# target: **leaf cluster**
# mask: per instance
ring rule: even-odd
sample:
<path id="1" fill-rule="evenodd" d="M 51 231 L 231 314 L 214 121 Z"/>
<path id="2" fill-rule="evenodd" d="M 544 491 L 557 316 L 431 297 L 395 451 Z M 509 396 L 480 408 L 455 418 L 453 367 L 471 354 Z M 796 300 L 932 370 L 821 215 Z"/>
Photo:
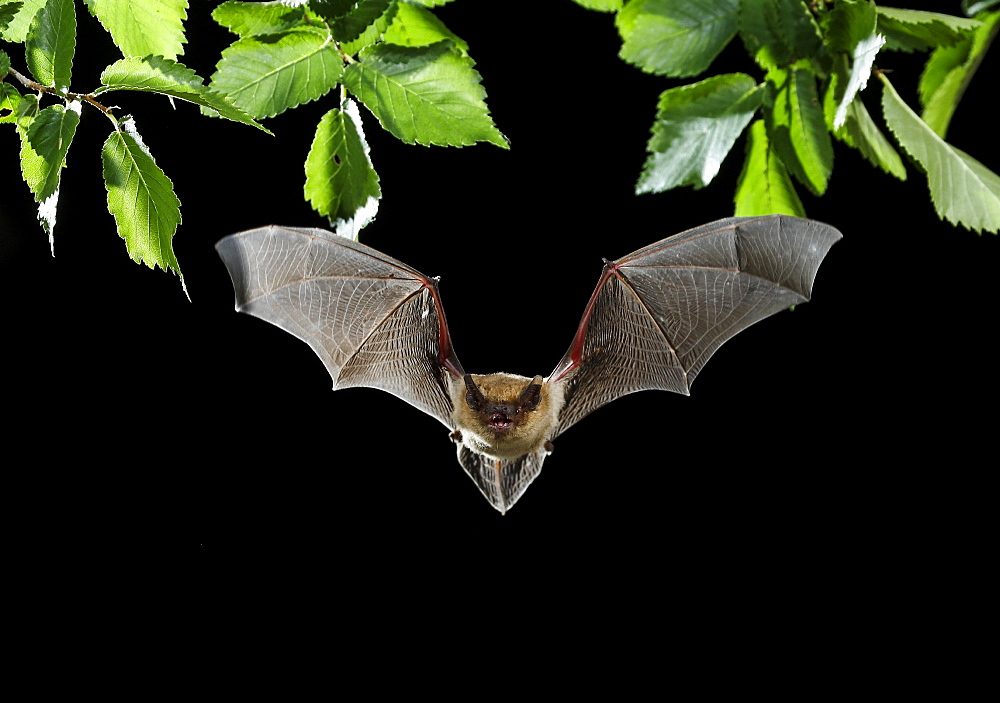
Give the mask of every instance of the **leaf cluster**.
<path id="1" fill-rule="evenodd" d="M 734 197 L 736 215 L 779 213 L 806 215 L 795 184 L 818 196 L 825 192 L 832 177 L 835 140 L 859 151 L 870 163 L 901 180 L 907 173 L 899 147 L 926 173 L 934 207 L 942 218 L 976 231 L 1000 230 L 1000 177 L 944 140 L 953 111 L 1000 26 L 997 0 L 965 3 L 978 13 L 974 19 L 929 12 L 882 7 L 867 0 L 840 0 L 808 3 L 797 0 L 575 0 L 584 7 L 616 12 L 615 23 L 622 40 L 620 58 L 651 74 L 681 79 L 703 73 L 730 43 L 739 40 L 763 76 L 760 80 L 746 73 L 720 74 L 664 91 L 659 98 L 645 164 L 636 186 L 636 193 L 660 192 L 680 186 L 703 187 L 711 181 L 743 132 L 747 134 L 743 166 Z M 875 63 L 884 51 L 930 52 L 920 80 L 921 116 L 907 106 Z M 874 73 L 882 86 L 882 116 L 888 135 L 867 110 L 860 96 Z"/>

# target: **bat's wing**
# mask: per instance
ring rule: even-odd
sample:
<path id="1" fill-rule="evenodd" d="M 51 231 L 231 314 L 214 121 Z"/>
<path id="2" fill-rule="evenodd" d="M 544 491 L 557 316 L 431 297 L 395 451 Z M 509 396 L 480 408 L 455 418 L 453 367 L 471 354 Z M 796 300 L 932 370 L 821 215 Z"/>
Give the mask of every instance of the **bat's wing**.
<path id="1" fill-rule="evenodd" d="M 237 309 L 272 323 L 308 343 L 325 364 L 332 377 L 334 389 L 357 386 L 378 388 L 392 393 L 451 427 L 452 407 L 448 390 L 448 373 L 464 374 L 453 349 L 435 281 L 402 263 L 361 244 L 320 229 L 268 226 L 231 235 L 221 240 L 216 247 L 231 275 L 236 294 Z"/>
<path id="2" fill-rule="evenodd" d="M 524 455 L 514 460 L 504 460 L 491 458 L 472 451 L 460 444 L 458 448 L 458 460 L 486 498 L 496 508 L 503 514 L 517 501 L 540 472 L 547 453 L 543 450 Z"/>
<path id="3" fill-rule="evenodd" d="M 809 299 L 816 271 L 830 248 L 842 236 L 834 227 L 804 219 L 778 215 L 763 217 L 735 217 L 713 222 L 654 243 L 607 265 L 590 300 L 570 348 L 548 380 L 565 385 L 566 399 L 554 437 L 600 406 L 626 394 L 647 389 L 662 389 L 687 395 L 694 380 L 713 353 L 729 338 L 761 319 Z"/>

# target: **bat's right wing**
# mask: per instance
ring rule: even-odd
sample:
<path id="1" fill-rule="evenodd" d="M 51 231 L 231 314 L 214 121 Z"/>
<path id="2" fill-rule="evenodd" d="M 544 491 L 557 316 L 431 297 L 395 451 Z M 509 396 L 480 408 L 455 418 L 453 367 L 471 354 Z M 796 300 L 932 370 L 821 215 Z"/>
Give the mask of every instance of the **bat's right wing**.
<path id="1" fill-rule="evenodd" d="M 464 375 L 453 349 L 435 281 L 404 264 L 362 244 L 320 229 L 268 226 L 231 235 L 221 240 L 216 247 L 232 277 L 238 309 L 272 323 L 308 343 L 325 364 L 332 377 L 334 389 L 356 386 L 384 389 L 433 416 L 450 428 L 452 407 L 449 393 L 448 374 Z"/>
<path id="2" fill-rule="evenodd" d="M 734 217 L 710 223 L 667 238 L 607 264 L 583 316 L 573 343 L 548 380 L 564 385 L 566 401 L 553 438 L 597 408 L 624 395 L 646 389 L 667 390 L 687 395 L 695 378 L 712 354 L 728 339 L 759 320 L 809 299 L 814 277 L 829 248 L 842 236 L 835 228 L 815 221 L 780 215 L 761 217 Z"/>

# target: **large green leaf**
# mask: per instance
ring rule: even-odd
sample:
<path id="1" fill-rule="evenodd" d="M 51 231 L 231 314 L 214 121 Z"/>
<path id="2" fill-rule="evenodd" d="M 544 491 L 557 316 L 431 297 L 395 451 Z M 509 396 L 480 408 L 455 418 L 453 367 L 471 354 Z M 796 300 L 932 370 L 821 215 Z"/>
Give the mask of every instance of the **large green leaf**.
<path id="1" fill-rule="evenodd" d="M 374 218 L 381 195 L 378 176 L 371 164 L 357 106 L 352 100 L 346 99 L 344 109 L 334 109 L 327 112 L 320 121 L 306 161 L 305 196 L 318 212 L 327 217 L 340 235 L 356 239 L 358 232 Z"/>
<path id="2" fill-rule="evenodd" d="M 187 0 L 84 0 L 88 8 L 111 35 L 114 42 L 125 56 L 137 56 L 158 55 L 172 60 L 183 53 L 184 33 L 183 23 L 186 18 Z"/>
<path id="3" fill-rule="evenodd" d="M 62 105 L 51 105 L 39 111 L 27 128 L 26 132 L 30 149 L 41 158 L 33 161 L 34 173 L 24 175 L 38 203 L 53 194 L 58 188 L 61 171 L 65 164 L 66 156 L 80 120 L 80 103 L 71 103 L 69 108 Z"/>
<path id="4" fill-rule="evenodd" d="M 373 43 L 388 26 L 395 11 L 396 0 L 358 0 L 355 7 L 347 13 L 333 20 L 330 25 L 335 40 L 342 43 L 354 42 L 363 38 L 362 45 Z M 353 53 L 356 49 L 344 49 L 349 53 Z"/>
<path id="5" fill-rule="evenodd" d="M 425 46 L 442 40 L 449 39 L 459 48 L 463 51 L 468 51 L 468 44 L 452 32 L 428 9 L 408 3 L 400 3 L 392 23 L 384 34 L 384 39 L 387 43 L 405 46 Z"/>
<path id="6" fill-rule="evenodd" d="M 222 52 L 222 57 L 209 87 L 230 97 L 235 105 L 254 118 L 271 117 L 293 107 L 319 98 L 337 85 L 343 72 L 343 61 L 327 32 L 309 28 L 297 28 L 283 33 L 241 38 Z"/>
<path id="7" fill-rule="evenodd" d="M 228 119 L 255 126 L 269 133 L 269 131 L 232 104 L 228 98 L 208 88 L 192 69 L 174 61 L 158 56 L 149 56 L 142 58 L 130 57 L 119 60 L 106 68 L 101 75 L 102 86 L 93 95 L 119 90 L 131 90 L 164 94 L 203 106 Z"/>
<path id="8" fill-rule="evenodd" d="M 811 13 L 803 0 L 758 0 L 753 2 L 740 2 L 738 21 L 740 35 L 750 55 L 765 69 L 782 69 L 799 59 L 818 60 L 822 53 L 822 35 Z"/>
<path id="9" fill-rule="evenodd" d="M 802 217 L 806 214 L 805 209 L 795 190 L 791 179 L 784 165 L 769 144 L 764 121 L 758 118 L 749 128 L 746 150 L 746 156 L 735 194 L 735 216 L 756 216 L 781 213 Z"/>
<path id="10" fill-rule="evenodd" d="M 900 144 L 925 170 L 934 207 L 940 216 L 952 223 L 959 224 L 978 232 L 983 230 L 994 232 L 1000 231 L 1000 177 L 971 157 L 943 140 L 904 103 L 883 73 L 881 76 L 883 87 L 882 104 L 886 123 Z"/>
<path id="11" fill-rule="evenodd" d="M 344 84 L 376 117 L 384 128 L 403 142 L 413 144 L 462 146 L 484 141 L 508 149 L 508 142 L 495 126 L 489 115 L 479 75 L 469 57 L 453 50 L 450 42 L 444 41 L 421 47 L 405 47 L 382 43 L 363 50 L 358 61 L 349 64 L 344 74 Z"/>
<path id="12" fill-rule="evenodd" d="M 280 0 L 273 0 L 269 2 L 247 2 L 232 0 L 218 5 L 212 12 L 212 17 L 221 25 L 241 36 L 278 33 L 291 28 L 300 22 L 305 15 L 304 7 L 291 7 Z"/>
<path id="13" fill-rule="evenodd" d="M 70 86 L 76 39 L 76 18 L 73 0 L 48 0 L 32 19 L 31 28 L 25 41 L 25 52 L 27 64 L 35 80 L 44 85 L 62 89 Z"/>
<path id="14" fill-rule="evenodd" d="M 846 54 L 850 58 L 846 63 L 847 68 L 840 76 L 838 95 L 838 101 L 834 109 L 832 124 L 834 129 L 841 127 L 846 120 L 847 108 L 859 92 L 865 88 L 873 67 L 875 56 L 884 43 L 884 37 L 876 33 L 876 11 L 874 5 L 866 2 L 857 2 L 853 1 L 838 2 L 828 16 L 826 21 L 827 37 L 830 46 Z"/>
<path id="15" fill-rule="evenodd" d="M 815 194 L 820 195 L 825 191 L 833 165 L 833 152 L 831 138 L 826 125 L 816 86 L 816 76 L 804 60 L 784 70 L 772 69 L 767 76 L 774 87 L 774 95 L 771 109 L 766 113 L 769 118 L 767 122 L 769 139 L 789 171 Z"/>
<path id="16" fill-rule="evenodd" d="M 941 138 L 945 137 L 952 116 L 966 88 L 971 81 L 983 58 L 1000 28 L 1000 12 L 983 13 L 977 18 L 983 23 L 973 35 L 951 46 L 936 48 L 928 60 L 920 79 L 919 94 L 923 107 L 922 118 Z"/>
<path id="17" fill-rule="evenodd" d="M 649 155 L 636 187 L 636 193 L 659 192 L 683 185 L 692 185 L 697 188 L 707 185 L 717 173 L 723 160 L 760 105 L 763 93 L 752 78 L 744 74 L 724 74 L 693 84 L 664 91 L 659 98 L 657 116 L 647 148 Z"/>
<path id="18" fill-rule="evenodd" d="M 738 0 L 632 0 L 616 16 L 616 25 L 624 42 L 619 56 L 647 72 L 676 77 L 692 76 L 704 71 L 735 35 L 737 27 Z"/>
<path id="19" fill-rule="evenodd" d="M 102 149 L 103 174 L 108 195 L 108 208 L 115 219 L 120 236 L 124 239 L 131 258 L 152 268 L 156 266 L 177 273 L 183 279 L 172 245 L 172 239 L 181 220 L 179 200 L 174 193 L 171 181 L 155 162 L 136 130 L 134 121 L 129 117 L 122 121 L 119 128 L 108 137 Z"/>
<path id="20" fill-rule="evenodd" d="M 975 30 L 979 23 L 975 20 L 931 12 L 878 6 L 878 32 L 886 36 L 886 48 L 891 50 L 912 51 L 922 51 L 941 46 L 949 46 L 959 41 L 964 36 Z"/>

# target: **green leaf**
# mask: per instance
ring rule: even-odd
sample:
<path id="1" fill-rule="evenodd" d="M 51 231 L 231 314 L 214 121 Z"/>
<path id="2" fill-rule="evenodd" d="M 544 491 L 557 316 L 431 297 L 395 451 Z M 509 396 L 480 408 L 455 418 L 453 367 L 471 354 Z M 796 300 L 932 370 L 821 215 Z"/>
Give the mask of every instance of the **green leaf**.
<path id="1" fill-rule="evenodd" d="M 845 71 L 840 85 L 844 87 L 834 110 L 832 125 L 835 129 L 841 127 L 846 119 L 847 108 L 857 94 L 865 88 L 873 66 L 875 57 L 885 41 L 881 35 L 876 34 L 876 11 L 874 5 L 867 2 L 846 2 L 842 0 L 835 5 L 826 18 L 827 39 L 831 47 L 849 55 L 849 70 Z"/>
<path id="2" fill-rule="evenodd" d="M 899 143 L 925 170 L 933 203 L 939 216 L 954 224 L 959 224 L 978 232 L 983 230 L 994 232 L 1000 231 L 1000 177 L 971 157 L 943 140 L 906 105 L 883 74 L 880 78 L 884 84 L 882 101 L 885 120 Z"/>
<path id="3" fill-rule="evenodd" d="M 347 98 L 343 110 L 333 109 L 326 113 L 320 121 L 305 164 L 306 170 L 305 196 L 316 211 L 327 217 L 340 235 L 356 239 L 358 232 L 374 218 L 381 195 L 378 176 L 372 167 L 356 103 Z"/>
<path id="4" fill-rule="evenodd" d="M 869 162 L 901 180 L 906 180 L 906 171 L 902 159 L 875 123 L 862 102 L 857 98 L 849 104 L 846 110 L 846 118 L 843 127 L 836 130 L 835 135 L 849 145 L 857 149 Z"/>
<path id="5" fill-rule="evenodd" d="M 280 0 L 273 0 L 269 2 L 245 2 L 232 0 L 221 4 L 213 10 L 212 15 L 216 22 L 240 36 L 249 36 L 282 32 L 300 23 L 305 15 L 304 7 L 290 7 Z"/>
<path id="6" fill-rule="evenodd" d="M 980 14 L 981 25 L 971 38 L 966 38 L 950 47 L 940 47 L 934 50 L 926 64 L 919 85 L 919 95 L 923 107 L 922 118 L 940 137 L 945 137 L 952 116 L 961 98 L 1000 28 L 1000 12 Z"/>
<path id="7" fill-rule="evenodd" d="M 479 75 L 471 59 L 454 51 L 450 42 L 444 41 L 423 47 L 403 47 L 382 43 L 361 51 L 359 62 L 350 63 L 344 73 L 344 84 L 375 116 L 383 127 L 403 142 L 411 144 L 462 146 L 482 141 L 509 149 L 508 142 L 495 126 L 489 115 Z"/>
<path id="8" fill-rule="evenodd" d="M 46 0 L 23 0 L 20 4 L 20 9 L 18 9 L 10 20 L 5 29 L 0 31 L 0 35 L 5 40 L 17 43 L 21 43 L 25 42 L 31 22 L 36 14 L 45 4 Z M 18 3 L 7 3 L 12 7 Z"/>
<path id="9" fill-rule="evenodd" d="M 0 81 L 7 76 L 10 66 L 10 59 L 8 55 L 0 49 Z"/>
<path id="10" fill-rule="evenodd" d="M 636 193 L 661 192 L 681 185 L 692 185 L 697 188 L 707 185 L 718 172 L 722 162 L 761 104 L 762 92 L 752 78 L 744 74 L 724 74 L 693 84 L 664 91 L 659 98 L 657 116 L 647 148 L 649 154 L 636 188 Z"/>
<path id="11" fill-rule="evenodd" d="M 17 89 L 5 82 L 0 82 L 0 124 L 5 123 L 16 123 L 18 108 L 22 98 L 21 94 Z"/>
<path id="12" fill-rule="evenodd" d="M 222 57 L 209 87 L 230 97 L 235 105 L 254 118 L 271 117 L 293 107 L 319 98 L 337 85 L 343 72 L 343 62 L 328 34 L 312 28 L 299 28 L 276 34 L 241 38 L 222 52 Z"/>
<path id="13" fill-rule="evenodd" d="M 624 42 L 619 57 L 647 72 L 676 77 L 692 76 L 704 71 L 735 35 L 737 28 L 738 0 L 631 0 L 616 17 L 616 26 Z"/>
<path id="14" fill-rule="evenodd" d="M 819 60 L 822 52 L 822 38 L 819 28 L 807 6 L 800 0 L 765 0 L 741 3 L 738 18 L 739 33 L 747 50 L 763 69 L 782 69 L 799 59 Z"/>
<path id="15" fill-rule="evenodd" d="M 430 11 L 425 8 L 407 3 L 400 3 L 392 23 L 384 34 L 384 40 L 388 43 L 403 46 L 425 46 L 445 39 L 449 39 L 464 52 L 468 52 L 468 44 L 452 32 Z"/>
<path id="16" fill-rule="evenodd" d="M 771 109 L 766 113 L 769 138 L 784 164 L 795 177 L 817 195 L 821 195 L 825 190 L 833 165 L 833 153 L 830 135 L 827 129 L 817 90 L 815 74 L 809 69 L 805 61 L 791 66 L 786 70 L 772 69 L 767 77 L 774 87 L 774 95 Z"/>
<path id="17" fill-rule="evenodd" d="M 218 115 L 231 120 L 254 126 L 266 132 L 270 132 L 232 104 L 228 98 L 208 88 L 192 69 L 174 61 L 158 56 L 148 56 L 144 58 L 132 57 L 121 59 L 107 67 L 101 75 L 102 87 L 94 91 L 94 95 L 119 90 L 130 90 L 159 93 L 197 104 L 215 111 Z"/>
<path id="18" fill-rule="evenodd" d="M 7 0 L 3 0 L 0 4 L 0 37 L 7 30 L 8 26 L 21 9 L 22 5 L 20 0 L 15 1 Z"/>
<path id="19" fill-rule="evenodd" d="M 131 258 L 152 268 L 156 266 L 176 273 L 183 283 L 183 278 L 172 245 L 172 239 L 181 220 L 179 201 L 174 193 L 171 181 L 157 165 L 136 130 L 134 120 L 128 116 L 108 138 L 102 149 L 103 174 L 108 195 L 108 209 L 115 219 L 120 236 L 124 239 Z"/>
<path id="20" fill-rule="evenodd" d="M 38 170 L 32 174 L 32 179 L 29 184 L 37 203 L 45 199 L 58 190 L 61 171 L 65 164 L 67 152 L 71 144 L 80 120 L 80 104 L 73 102 L 68 109 L 62 105 L 53 105 L 39 111 L 27 128 L 26 133 L 30 149 L 41 158 L 34 162 Z"/>
<path id="21" fill-rule="evenodd" d="M 778 156 L 770 146 L 763 120 L 758 119 L 749 127 L 746 156 L 735 194 L 735 216 L 755 216 L 782 213 L 802 217 L 806 215 L 805 209 L 796 192 L 788 172 Z"/>
<path id="22" fill-rule="evenodd" d="M 573 0 L 579 5 L 587 9 L 605 12 L 615 12 L 621 9 L 625 0 Z"/>
<path id="23" fill-rule="evenodd" d="M 453 1 L 451 0 L 407 0 L 413 4 L 422 5 L 426 7 L 434 7 L 441 6 Z"/>
<path id="24" fill-rule="evenodd" d="M 185 41 L 183 23 L 186 18 L 188 0 L 84 0 L 89 10 L 111 35 L 114 42 L 126 57 L 133 56 L 159 55 L 169 59 L 174 59 L 183 52 L 183 45 Z"/>
<path id="25" fill-rule="evenodd" d="M 378 39 L 383 31 L 387 28 L 395 11 L 395 0 L 359 0 L 354 9 L 331 22 L 331 29 L 335 40 L 342 43 L 353 42 L 363 37 L 363 45 L 372 43 Z M 353 53 L 361 46 L 352 49 L 344 49 L 348 54 Z"/>
<path id="26" fill-rule="evenodd" d="M 35 14 L 26 42 L 26 61 L 35 80 L 44 85 L 61 89 L 67 89 L 70 85 L 76 38 L 76 18 L 73 0 L 47 0 L 46 4 Z"/>
<path id="27" fill-rule="evenodd" d="M 974 20 L 937 13 L 878 6 L 878 32 L 886 36 L 886 48 L 890 50 L 913 51 L 922 51 L 941 46 L 949 46 L 959 41 L 965 35 L 975 30 L 979 23 Z"/>

